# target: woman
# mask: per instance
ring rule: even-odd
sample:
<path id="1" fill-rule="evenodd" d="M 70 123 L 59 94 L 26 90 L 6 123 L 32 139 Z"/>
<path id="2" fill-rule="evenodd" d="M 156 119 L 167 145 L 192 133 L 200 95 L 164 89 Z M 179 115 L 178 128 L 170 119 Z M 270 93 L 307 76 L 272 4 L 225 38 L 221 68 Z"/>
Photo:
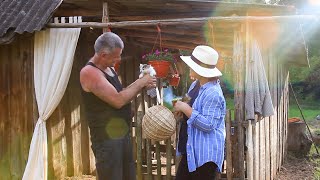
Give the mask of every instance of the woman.
<path id="1" fill-rule="evenodd" d="M 178 144 L 177 153 L 182 155 L 181 161 L 178 168 L 176 176 L 176 180 L 200 179 L 205 180 L 210 180 L 215 179 L 215 171 L 221 172 L 224 155 L 225 133 L 225 124 L 224 119 L 226 111 L 226 105 L 224 96 L 220 86 L 220 82 L 218 78 L 222 74 L 215 66 L 218 60 L 218 53 L 211 47 L 201 45 L 203 46 L 197 46 L 193 51 L 191 56 L 180 56 L 183 61 L 190 67 L 190 77 L 196 79 L 191 85 L 187 94 L 191 97 L 191 101 L 188 103 L 177 101 L 174 106 L 175 112 L 184 114 L 184 120 L 181 125 Z"/>

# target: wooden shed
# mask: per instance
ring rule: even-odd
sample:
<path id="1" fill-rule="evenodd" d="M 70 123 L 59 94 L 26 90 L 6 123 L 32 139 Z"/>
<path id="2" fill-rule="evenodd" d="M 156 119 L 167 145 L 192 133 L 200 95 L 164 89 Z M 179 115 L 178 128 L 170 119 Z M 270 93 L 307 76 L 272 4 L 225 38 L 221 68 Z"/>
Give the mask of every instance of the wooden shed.
<path id="1" fill-rule="evenodd" d="M 234 109 L 230 109 L 226 118 L 227 135 L 225 168 L 219 179 L 273 179 L 283 163 L 286 152 L 288 106 L 289 98 L 288 84 L 289 80 L 288 68 L 292 65 L 308 65 L 307 52 L 299 24 L 300 16 L 296 16 L 294 7 L 269 5 L 226 3 L 218 1 L 189 0 L 183 1 L 143 0 L 112 0 L 104 2 L 97 0 L 47 0 L 40 3 L 36 0 L 14 1 L 4 0 L 0 6 L 0 49 L 0 173 L 2 179 L 21 179 L 25 168 L 31 139 L 38 115 L 33 77 L 34 45 L 34 34 L 44 28 L 61 28 L 82 27 L 74 57 L 74 61 L 70 78 L 66 91 L 59 105 L 47 121 L 48 145 L 48 179 L 63 179 L 68 176 L 80 176 L 95 173 L 95 161 L 90 146 L 89 134 L 81 100 L 79 77 L 80 70 L 93 54 L 93 45 L 95 40 L 102 32 L 102 28 L 109 28 L 123 38 L 125 46 L 120 69 L 121 80 L 126 87 L 138 77 L 138 68 L 143 53 L 159 45 L 156 40 L 158 34 L 157 25 L 161 30 L 161 46 L 173 49 L 192 50 L 196 45 L 205 44 L 213 46 L 220 54 L 218 67 L 233 85 L 234 91 Z M 153 102 L 142 93 L 133 102 L 136 114 L 133 119 L 132 128 L 138 179 L 174 179 L 176 165 L 174 143 L 169 139 L 163 142 L 153 142 L 142 138 L 141 122 L 144 112 Z M 266 117 L 256 115 L 248 120 L 247 115 L 252 107 L 248 107 L 248 77 L 257 77 L 260 72 L 264 72 L 266 91 L 269 91 L 274 114 Z M 53 17 L 68 17 L 81 15 L 83 23 L 65 24 L 53 24 Z M 261 58 L 259 69 L 252 66 L 252 56 L 254 45 L 258 45 Z M 305 16 L 305 20 L 315 18 Z M 158 160 L 154 165 L 152 159 Z"/>

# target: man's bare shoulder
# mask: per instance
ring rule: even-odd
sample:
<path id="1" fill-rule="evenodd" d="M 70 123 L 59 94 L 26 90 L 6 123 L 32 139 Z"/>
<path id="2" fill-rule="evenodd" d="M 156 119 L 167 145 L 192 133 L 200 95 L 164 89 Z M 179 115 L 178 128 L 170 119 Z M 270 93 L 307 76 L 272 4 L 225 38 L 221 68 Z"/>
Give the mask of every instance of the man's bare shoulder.
<path id="1" fill-rule="evenodd" d="M 103 76 L 102 72 L 96 68 L 91 66 L 86 66 L 82 68 L 80 72 L 80 82 L 83 89 L 84 90 L 89 92 L 92 86 L 100 80 L 102 78 L 99 76 Z"/>

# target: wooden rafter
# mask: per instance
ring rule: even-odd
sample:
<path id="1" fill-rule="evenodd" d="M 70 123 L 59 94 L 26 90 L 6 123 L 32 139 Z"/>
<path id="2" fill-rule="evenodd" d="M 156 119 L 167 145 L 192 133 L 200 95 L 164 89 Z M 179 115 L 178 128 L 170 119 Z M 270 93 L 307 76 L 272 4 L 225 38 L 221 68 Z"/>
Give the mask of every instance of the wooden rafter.
<path id="1" fill-rule="evenodd" d="M 131 26 L 141 26 L 164 25 L 169 25 L 186 24 L 184 25 L 193 24 L 202 24 L 207 21 L 222 22 L 229 23 L 239 25 L 235 23 L 243 23 L 247 21 L 256 22 L 263 22 L 286 21 L 284 22 L 293 21 L 297 21 L 302 19 L 307 20 L 313 20 L 318 21 L 319 17 L 311 15 L 294 15 L 290 16 L 237 16 L 219 17 L 221 16 L 215 17 L 189 18 L 176 19 L 156 20 L 134 21 L 111 22 L 109 23 L 87 22 L 77 23 L 56 24 L 52 23 L 47 24 L 47 28 L 87 28 L 91 27 L 96 28 L 103 28 L 108 27 L 119 28 Z"/>

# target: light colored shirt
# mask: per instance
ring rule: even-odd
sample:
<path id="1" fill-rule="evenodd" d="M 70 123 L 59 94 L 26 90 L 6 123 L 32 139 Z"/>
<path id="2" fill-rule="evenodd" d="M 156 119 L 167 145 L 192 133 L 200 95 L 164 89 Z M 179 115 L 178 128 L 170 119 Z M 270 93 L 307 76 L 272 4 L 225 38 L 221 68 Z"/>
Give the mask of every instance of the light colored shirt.
<path id="1" fill-rule="evenodd" d="M 209 82 L 200 87 L 199 94 L 192 106 L 193 110 L 191 115 L 187 122 L 188 127 L 187 128 L 188 137 L 186 150 L 187 154 L 188 168 L 189 172 L 193 172 L 199 167 L 208 162 L 214 162 L 218 167 L 218 171 L 221 172 L 223 160 L 224 160 L 225 132 L 225 122 L 224 120 L 226 112 L 226 104 L 221 87 L 219 81 L 217 82 Z M 193 89 L 196 84 L 196 81 L 190 85 L 189 92 Z"/>

